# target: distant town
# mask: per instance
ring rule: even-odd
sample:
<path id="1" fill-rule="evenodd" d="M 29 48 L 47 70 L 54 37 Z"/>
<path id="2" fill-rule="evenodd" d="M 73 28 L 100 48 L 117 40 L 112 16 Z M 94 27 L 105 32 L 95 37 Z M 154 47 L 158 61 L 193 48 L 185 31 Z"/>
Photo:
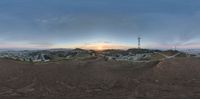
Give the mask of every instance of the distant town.
<path id="1" fill-rule="evenodd" d="M 166 51 L 161 50 L 143 49 L 138 48 L 125 50 L 114 50 L 114 49 L 98 51 L 92 50 L 86 50 L 78 48 L 74 49 L 59 49 L 39 50 L 28 50 L 14 51 L 10 50 L 0 51 L 0 58 L 12 59 L 15 60 L 29 62 L 47 62 L 51 61 L 68 60 L 73 60 L 71 59 L 77 60 L 94 58 L 98 58 L 100 57 L 106 60 L 126 61 L 142 62 L 147 61 L 160 60 L 173 58 L 178 57 L 200 57 L 200 51 L 198 50 L 185 50 L 181 51 L 173 50 L 164 50 Z"/>

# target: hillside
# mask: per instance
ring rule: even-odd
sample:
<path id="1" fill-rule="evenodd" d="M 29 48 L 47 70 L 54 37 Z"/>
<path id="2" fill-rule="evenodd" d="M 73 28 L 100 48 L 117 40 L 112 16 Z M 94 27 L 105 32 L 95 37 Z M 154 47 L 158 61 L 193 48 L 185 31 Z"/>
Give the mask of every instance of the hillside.
<path id="1" fill-rule="evenodd" d="M 150 62 L 138 63 L 128 62 L 106 61 L 100 58 L 95 59 L 91 59 L 82 61 L 80 60 L 75 60 L 54 62 L 46 63 L 25 63 L 16 61 L 8 60 L 0 60 L 0 98 L 5 99 L 11 99 L 9 98 L 18 99 L 41 99 L 39 98 L 46 99 L 117 99 L 136 99 L 147 98 L 153 99 L 157 98 L 162 99 L 189 99 L 187 98 L 198 99 L 200 96 L 200 77 L 199 73 L 200 69 L 200 59 L 194 58 L 180 58 L 169 60 L 164 61 L 159 63 L 155 61 L 156 62 Z"/>

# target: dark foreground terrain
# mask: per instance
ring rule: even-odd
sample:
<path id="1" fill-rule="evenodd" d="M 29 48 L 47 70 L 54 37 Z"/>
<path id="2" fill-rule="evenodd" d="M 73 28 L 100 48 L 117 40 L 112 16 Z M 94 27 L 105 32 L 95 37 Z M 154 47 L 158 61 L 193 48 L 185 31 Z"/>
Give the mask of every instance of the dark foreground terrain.
<path id="1" fill-rule="evenodd" d="M 106 61 L 102 59 L 93 59 L 81 61 L 64 61 L 48 63 L 24 63 L 10 60 L 0 59 L 0 99 L 200 99 L 200 59 L 194 58 L 179 58 L 177 59 L 166 60 L 162 62 L 136 63 L 120 62 L 110 61 Z"/>

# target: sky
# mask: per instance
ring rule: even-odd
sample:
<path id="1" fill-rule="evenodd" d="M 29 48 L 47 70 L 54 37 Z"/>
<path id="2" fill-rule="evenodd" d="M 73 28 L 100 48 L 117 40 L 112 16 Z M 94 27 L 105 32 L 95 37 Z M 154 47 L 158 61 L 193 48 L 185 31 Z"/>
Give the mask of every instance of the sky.
<path id="1" fill-rule="evenodd" d="M 171 49 L 176 46 L 180 49 L 200 49 L 200 0 L 0 0 L 0 48 L 8 48 L 37 49 L 60 48 L 71 48 L 100 49 L 118 49 L 137 48 L 137 38 L 141 36 L 141 44 L 142 48 L 165 49 Z"/>

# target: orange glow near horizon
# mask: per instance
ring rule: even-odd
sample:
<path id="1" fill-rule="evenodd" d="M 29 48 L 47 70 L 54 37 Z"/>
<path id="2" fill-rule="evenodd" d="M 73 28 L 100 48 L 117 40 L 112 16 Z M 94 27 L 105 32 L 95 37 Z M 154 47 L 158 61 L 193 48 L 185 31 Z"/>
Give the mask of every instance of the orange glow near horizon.
<path id="1" fill-rule="evenodd" d="M 61 45 L 54 46 L 51 48 L 78 48 L 90 50 L 98 50 L 99 51 L 109 49 L 126 49 L 133 48 L 136 46 L 132 46 L 123 44 L 110 43 L 106 43 L 102 42 L 104 43 L 93 43 L 79 44 L 67 45 L 63 45 L 65 44 Z"/>
<path id="2" fill-rule="evenodd" d="M 96 49 L 101 50 L 103 49 L 102 46 L 97 46 L 99 47 Z"/>
<path id="3" fill-rule="evenodd" d="M 132 48 L 130 46 L 126 46 L 118 44 L 104 43 L 91 43 L 93 44 L 88 44 L 81 47 L 79 48 L 87 49 L 100 50 L 113 49 L 125 49 Z"/>
<path id="4" fill-rule="evenodd" d="M 63 48 L 69 48 L 73 49 L 74 48 L 78 48 L 92 50 L 97 50 L 101 51 L 99 50 L 114 49 L 122 49 L 137 48 L 137 45 L 133 46 L 135 45 L 120 44 L 116 43 L 103 43 L 105 42 L 99 43 L 89 43 L 83 44 L 79 43 L 75 44 L 60 44 L 48 46 L 41 46 L 36 44 L 22 43 L 16 43 L 12 42 L 14 43 L 9 43 L 1 44 L 0 48 L 17 48 L 34 49 L 46 49 Z M 163 45 L 157 44 L 151 43 L 153 44 L 143 45 L 143 48 L 159 48 L 170 49 L 174 47 L 173 45 Z M 182 45 L 177 46 L 177 49 L 181 49 L 196 48 L 200 48 L 200 44 L 198 43 L 192 43 L 194 44 Z"/>

